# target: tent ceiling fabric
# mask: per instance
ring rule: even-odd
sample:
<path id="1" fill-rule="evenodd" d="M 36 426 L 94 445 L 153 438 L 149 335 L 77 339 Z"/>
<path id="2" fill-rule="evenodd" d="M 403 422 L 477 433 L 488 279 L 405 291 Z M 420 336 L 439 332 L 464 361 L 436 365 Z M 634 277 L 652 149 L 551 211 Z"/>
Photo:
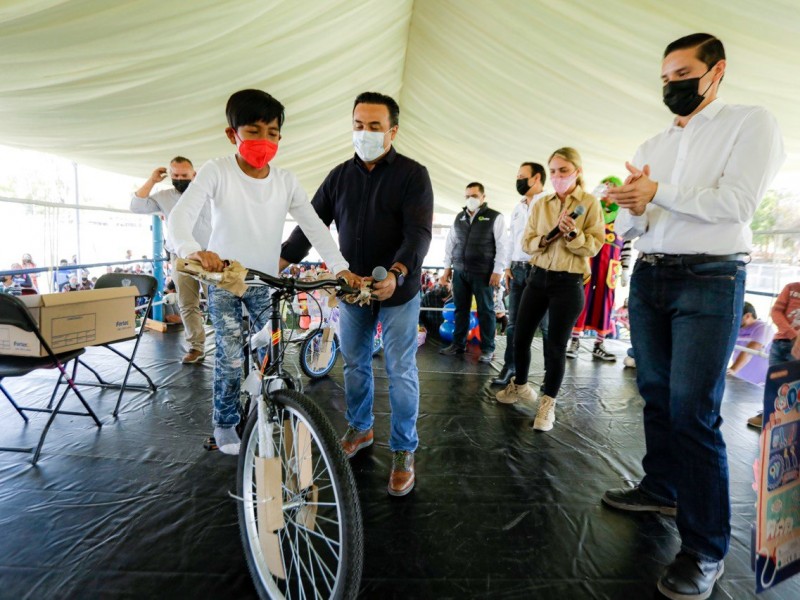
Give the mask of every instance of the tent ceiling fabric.
<path id="1" fill-rule="evenodd" d="M 311 195 L 333 165 L 351 156 L 350 113 L 354 97 L 363 90 L 382 91 L 400 100 L 401 118 L 396 148 L 427 166 L 433 181 L 438 212 L 458 210 L 467 181 L 482 181 L 493 206 L 509 211 L 516 199 L 513 184 L 520 161 L 544 162 L 558 146 L 572 145 L 582 153 L 589 187 L 608 174 L 624 175 L 624 163 L 642 141 L 669 125 L 670 115 L 661 102 L 660 57 L 666 43 L 697 30 L 713 33 L 725 42 L 729 65 L 719 96 L 729 103 L 763 104 L 778 117 L 789 156 L 777 183 L 784 186 L 800 183 L 800 84 L 796 75 L 800 57 L 800 21 L 795 0 L 756 3 L 746 0 L 589 0 L 522 2 L 515 0 L 243 0 L 223 3 L 217 0 L 110 2 L 99 0 L 3 0 L 0 9 L 0 143 L 57 154 L 85 164 L 143 178 L 176 153 L 200 162 L 232 151 L 224 135 L 224 104 L 230 93 L 249 86 L 267 90 L 287 106 L 287 120 L 276 164 L 294 170 Z"/>

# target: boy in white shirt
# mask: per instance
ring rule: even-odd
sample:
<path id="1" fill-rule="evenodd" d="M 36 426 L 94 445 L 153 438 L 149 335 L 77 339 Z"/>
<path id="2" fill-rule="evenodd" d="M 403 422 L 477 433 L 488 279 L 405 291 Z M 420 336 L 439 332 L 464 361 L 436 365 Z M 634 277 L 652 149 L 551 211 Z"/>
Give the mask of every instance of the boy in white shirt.
<path id="1" fill-rule="evenodd" d="M 277 276 L 283 228 L 287 213 L 291 214 L 333 273 L 354 285 L 360 285 L 360 279 L 350 272 L 329 231 L 317 215 L 293 173 L 268 164 L 277 153 L 284 117 L 284 106 L 262 90 L 247 89 L 235 93 L 229 98 L 226 108 L 227 123 L 226 136 L 237 148 L 236 154 L 208 161 L 197 173 L 196 177 L 173 210 L 169 224 L 169 233 L 179 256 L 199 261 L 207 271 L 223 271 L 223 259 L 239 261 L 244 266 Z M 270 290 L 264 287 L 250 287 L 242 298 L 216 286 L 210 286 L 209 311 L 215 330 L 216 341 L 212 419 L 216 445 L 225 454 L 238 454 L 240 441 L 236 428 L 240 421 L 239 407 L 240 381 L 243 356 L 240 330 L 243 304 L 255 319 L 255 328 L 262 328 L 266 321 Z M 206 202 L 211 202 L 212 229 L 207 251 L 193 238 L 192 228 Z"/>

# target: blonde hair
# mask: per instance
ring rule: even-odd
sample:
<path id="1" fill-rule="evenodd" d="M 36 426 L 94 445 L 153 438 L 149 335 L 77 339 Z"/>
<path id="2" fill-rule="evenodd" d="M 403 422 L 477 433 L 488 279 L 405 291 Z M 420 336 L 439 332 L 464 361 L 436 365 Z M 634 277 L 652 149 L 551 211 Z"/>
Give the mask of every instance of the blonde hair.
<path id="1" fill-rule="evenodd" d="M 548 165 L 553 158 L 557 156 L 574 165 L 576 169 L 582 169 L 582 160 L 578 151 L 570 147 L 562 147 L 553 152 L 547 161 Z M 581 171 L 576 180 L 577 185 L 583 188 L 584 186 L 583 175 Z"/>

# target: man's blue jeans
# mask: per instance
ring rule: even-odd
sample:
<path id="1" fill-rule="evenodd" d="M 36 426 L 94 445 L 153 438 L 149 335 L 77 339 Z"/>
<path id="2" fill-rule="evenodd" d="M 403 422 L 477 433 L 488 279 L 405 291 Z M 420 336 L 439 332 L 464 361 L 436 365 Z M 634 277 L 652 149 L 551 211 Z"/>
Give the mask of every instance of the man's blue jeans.
<path id="1" fill-rule="evenodd" d="M 770 366 L 781 363 L 795 360 L 791 353 L 794 342 L 794 340 L 786 340 L 781 339 L 777 340 L 773 340 L 768 361 Z"/>
<path id="2" fill-rule="evenodd" d="M 242 298 L 216 286 L 209 286 L 209 312 L 215 331 L 215 358 L 213 392 L 213 411 L 212 422 L 214 426 L 229 427 L 237 425 L 239 421 L 240 391 L 243 369 L 242 305 L 246 305 L 251 321 L 251 325 L 256 331 L 260 330 L 269 319 L 270 289 L 266 287 L 249 287 Z"/>
<path id="3" fill-rule="evenodd" d="M 729 548 L 730 528 L 729 480 L 726 448 L 721 431 L 720 407 L 724 390 L 726 368 L 734 346 L 743 308 L 745 269 L 742 262 L 718 262 L 676 267 L 654 266 L 639 260 L 634 269 L 629 301 L 632 341 L 636 352 L 637 382 L 645 402 L 644 419 L 646 454 L 642 462 L 645 476 L 641 483 L 642 490 L 665 502 L 678 504 L 676 521 L 684 551 L 704 560 L 722 560 Z"/>
<path id="4" fill-rule="evenodd" d="M 372 369 L 373 343 L 377 322 L 381 321 L 385 364 L 388 376 L 391 413 L 390 450 L 395 451 L 415 451 L 418 444 L 416 427 L 419 405 L 419 382 L 416 361 L 417 339 L 420 299 L 418 295 L 402 305 L 391 307 L 380 306 L 376 313 L 373 307 L 341 304 L 339 337 L 345 364 L 344 368 L 345 390 L 347 406 L 346 418 L 351 426 L 359 430 L 366 430 L 373 426 L 374 379 Z"/>

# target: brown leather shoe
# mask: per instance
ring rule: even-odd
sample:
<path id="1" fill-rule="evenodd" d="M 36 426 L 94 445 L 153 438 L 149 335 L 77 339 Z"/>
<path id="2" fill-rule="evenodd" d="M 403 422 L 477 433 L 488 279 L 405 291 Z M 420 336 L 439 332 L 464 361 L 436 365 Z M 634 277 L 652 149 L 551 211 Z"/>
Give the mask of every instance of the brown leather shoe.
<path id="1" fill-rule="evenodd" d="M 415 482 L 414 457 L 414 453 L 409 451 L 394 451 L 393 460 L 388 489 L 388 493 L 393 496 L 403 496 L 409 493 L 413 489 Z"/>
<path id="2" fill-rule="evenodd" d="M 347 458 L 351 458 L 361 449 L 372 445 L 373 441 L 373 429 L 363 430 L 357 430 L 350 425 L 340 441 L 342 448 Z"/>
<path id="3" fill-rule="evenodd" d="M 182 364 L 192 364 L 204 361 L 205 354 L 202 352 L 197 350 L 191 349 L 182 359 Z"/>

